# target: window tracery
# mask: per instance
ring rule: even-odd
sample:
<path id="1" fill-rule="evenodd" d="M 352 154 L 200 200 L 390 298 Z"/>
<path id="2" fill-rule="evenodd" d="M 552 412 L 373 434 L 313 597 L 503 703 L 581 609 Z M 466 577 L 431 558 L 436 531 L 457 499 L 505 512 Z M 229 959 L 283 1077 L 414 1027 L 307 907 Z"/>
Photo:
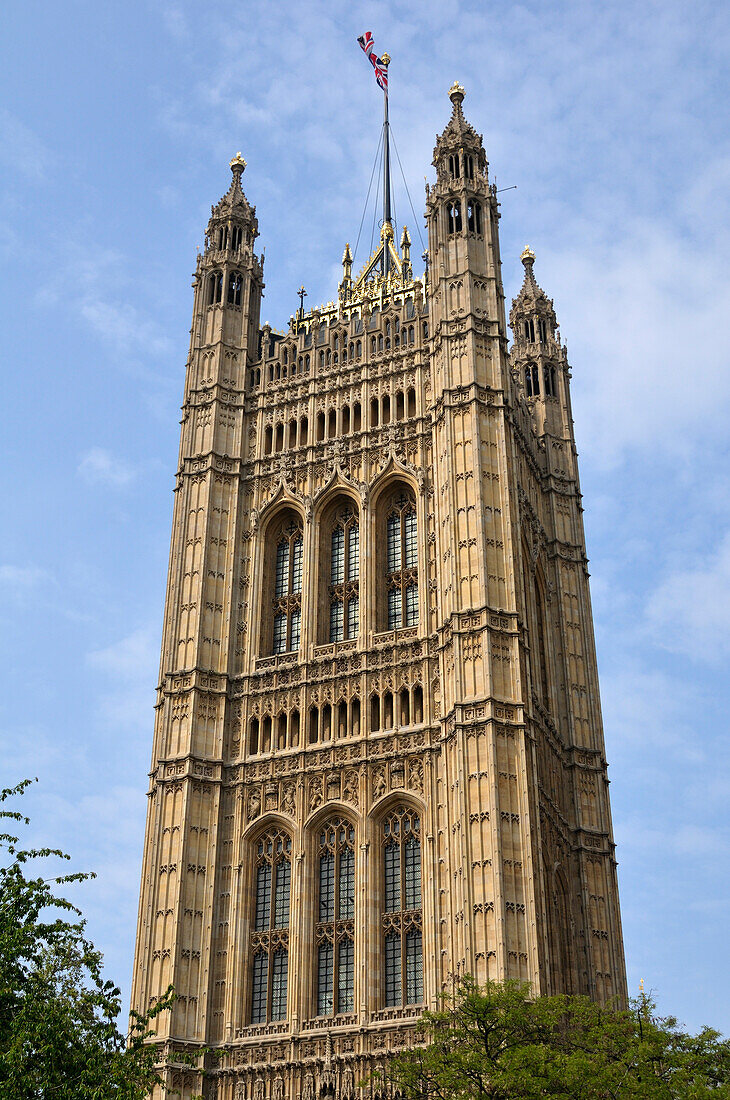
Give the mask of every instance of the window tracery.
<path id="1" fill-rule="evenodd" d="M 301 638 L 301 604 L 303 561 L 303 537 L 301 525 L 292 519 L 276 543 L 276 553 L 273 602 L 273 632 L 272 653 L 277 654 L 293 651 L 299 649 Z"/>
<path id="2" fill-rule="evenodd" d="M 349 506 L 337 515 L 335 525 L 331 532 L 330 547 L 329 624 L 329 641 L 333 643 L 357 637 L 359 629 L 359 525 L 357 515 Z"/>
<path id="3" fill-rule="evenodd" d="M 318 1017 L 354 1011 L 354 956 L 355 832 L 353 825 L 346 819 L 338 817 L 325 822 L 319 833 L 317 920 L 315 925 L 316 959 L 316 1006 Z"/>
<path id="4" fill-rule="evenodd" d="M 419 814 L 407 806 L 399 804 L 383 821 L 381 835 L 383 862 L 383 912 L 382 921 L 384 956 L 384 998 L 386 1007 L 416 1004 L 423 1002 L 423 960 L 421 880 L 421 827 Z"/>
<path id="5" fill-rule="evenodd" d="M 389 630 L 418 625 L 418 571 L 417 522 L 415 504 L 412 499 L 401 492 L 392 502 L 387 514 L 386 527 L 386 579 L 387 601 L 387 626 Z"/>
<path id="6" fill-rule="evenodd" d="M 253 928 L 250 935 L 251 975 L 251 1020 L 253 1024 L 286 1019 L 287 1013 L 289 929 L 291 881 L 291 858 L 292 840 L 286 832 L 271 829 L 257 841 L 256 847 Z"/>
<path id="7" fill-rule="evenodd" d="M 528 363 L 525 368 L 525 384 L 526 394 L 528 398 L 539 396 L 540 390 L 539 370 L 537 364 L 533 363 Z"/>

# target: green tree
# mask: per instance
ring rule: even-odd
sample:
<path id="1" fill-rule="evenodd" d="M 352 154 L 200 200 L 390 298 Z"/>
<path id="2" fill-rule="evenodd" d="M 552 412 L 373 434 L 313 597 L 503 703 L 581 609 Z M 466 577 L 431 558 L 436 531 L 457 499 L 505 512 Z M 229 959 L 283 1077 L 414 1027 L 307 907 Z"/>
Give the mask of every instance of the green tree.
<path id="1" fill-rule="evenodd" d="M 561 996 L 530 999 L 528 985 L 520 982 L 492 983 L 481 989 L 468 977 L 456 986 L 452 1002 L 443 1011 L 424 1015 L 422 1045 L 395 1057 L 387 1072 L 387 1080 L 408 1100 L 528 1100 L 557 1096 L 574 1100 L 694 1100 L 730 1098 L 730 1043 L 709 1027 L 694 1036 L 683 1032 L 674 1018 L 659 1018 L 653 1001 L 643 994 L 627 1010 L 603 1007 L 586 998 Z"/>
<path id="2" fill-rule="evenodd" d="M 171 990 L 147 1016 L 132 1015 L 129 1040 L 116 1026 L 121 1006 L 121 991 L 102 976 L 102 957 L 87 938 L 79 909 L 56 892 L 61 886 L 94 877 L 90 874 L 70 873 L 51 878 L 29 877 L 32 863 L 52 857 L 68 860 L 66 853 L 48 848 L 23 850 L 16 835 L 2 831 L 0 845 L 4 858 L 0 873 L 0 1096 L 5 1100 L 102 1100 L 142 1100 L 159 1079 L 155 1066 L 155 1049 L 146 1043 L 154 1017 L 172 1005 Z M 1 827 L 28 824 L 28 819 L 12 809 L 0 809 Z M 23 793 L 30 780 L 0 792 L 0 804 Z"/>

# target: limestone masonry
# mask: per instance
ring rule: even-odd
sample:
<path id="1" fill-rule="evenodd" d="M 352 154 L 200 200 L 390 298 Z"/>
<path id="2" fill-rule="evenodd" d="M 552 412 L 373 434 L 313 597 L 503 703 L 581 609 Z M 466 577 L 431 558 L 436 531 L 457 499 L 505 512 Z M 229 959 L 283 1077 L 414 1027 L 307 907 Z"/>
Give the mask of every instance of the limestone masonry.
<path id="1" fill-rule="evenodd" d="M 524 284 L 509 313 L 514 344 L 508 348 L 498 235 L 498 204 L 482 141 L 462 113 L 463 88 L 453 85 L 451 118 L 435 146 L 436 182 L 426 189 L 428 258 L 425 277 L 413 278 L 407 229 L 397 244 L 386 220 L 378 249 L 357 278 L 348 245 L 336 302 L 294 316 L 285 335 L 259 322 L 264 270 L 255 249 L 258 221 L 241 188 L 243 158 L 233 158 L 231 188 L 213 209 L 195 274 L 192 334 L 186 375 L 134 973 L 133 1006 L 143 1011 L 173 983 L 179 999 L 157 1022 L 162 1052 L 208 1045 L 209 1078 L 183 1066 L 166 1069 L 169 1086 L 223 1100 L 351 1100 L 388 1093 L 381 1082 L 359 1083 L 390 1054 L 417 1040 L 419 1017 L 459 975 L 529 981 L 537 995 L 561 991 L 623 1001 L 627 990 L 566 349 L 561 344 L 553 304 L 534 280 L 534 254 L 523 252 Z"/>

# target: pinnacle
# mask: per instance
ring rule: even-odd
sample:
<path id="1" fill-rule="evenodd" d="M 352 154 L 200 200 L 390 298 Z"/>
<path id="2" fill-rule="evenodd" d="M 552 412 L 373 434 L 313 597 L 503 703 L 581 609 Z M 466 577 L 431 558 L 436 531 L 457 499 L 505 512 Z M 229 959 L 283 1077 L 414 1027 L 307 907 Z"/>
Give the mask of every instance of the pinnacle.
<path id="1" fill-rule="evenodd" d="M 449 96 L 455 108 L 460 108 L 464 98 L 465 98 L 465 91 L 463 86 L 457 81 L 455 81 L 449 90 Z"/>
<path id="2" fill-rule="evenodd" d="M 462 104 L 465 97 L 464 87 L 456 80 L 448 91 L 453 106 L 451 116 L 443 132 L 436 138 L 436 147 L 434 151 L 434 165 L 445 148 L 450 151 L 453 146 L 462 145 L 469 145 L 475 152 L 482 149 L 482 139 L 465 117 L 462 108 Z"/>

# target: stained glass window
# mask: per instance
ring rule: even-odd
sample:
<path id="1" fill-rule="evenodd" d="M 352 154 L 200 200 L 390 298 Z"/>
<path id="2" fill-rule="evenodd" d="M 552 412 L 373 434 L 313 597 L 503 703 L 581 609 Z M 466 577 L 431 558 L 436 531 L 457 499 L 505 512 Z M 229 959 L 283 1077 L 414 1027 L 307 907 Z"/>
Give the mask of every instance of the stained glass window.
<path id="1" fill-rule="evenodd" d="M 287 1005 L 288 956 L 291 880 L 291 838 L 284 832 L 270 831 L 259 839 L 256 848 L 255 892 L 252 931 L 250 936 L 251 956 L 251 1023 L 262 1023 L 286 1018 Z"/>
<path id="2" fill-rule="evenodd" d="M 318 1016 L 352 1011 L 354 1006 L 354 936 L 355 876 L 354 827 L 344 818 L 334 818 L 326 823 L 320 833 L 318 920 L 315 929 L 317 948 L 316 975 L 316 1003 Z"/>
<path id="3" fill-rule="evenodd" d="M 340 584 L 344 582 L 344 559 L 345 533 L 342 526 L 337 526 L 332 533 L 331 548 L 331 584 Z"/>
<path id="4" fill-rule="evenodd" d="M 275 596 L 279 597 L 288 595 L 289 573 L 290 544 L 288 539 L 281 541 L 277 548 Z"/>
<path id="5" fill-rule="evenodd" d="M 348 508 L 340 514 L 331 535 L 330 556 L 330 580 L 329 589 L 330 607 L 329 640 L 332 644 L 356 637 L 359 629 L 359 526 L 355 514 Z"/>
<path id="6" fill-rule="evenodd" d="M 420 819 L 417 813 L 404 804 L 393 809 L 383 823 L 382 830 L 384 884 L 383 905 L 384 994 L 386 1006 L 420 1004 L 423 1000 L 423 945 L 422 924 Z"/>
<path id="7" fill-rule="evenodd" d="M 320 944 L 318 951 L 318 982 L 317 1015 L 322 1016 L 331 1015 L 333 1006 L 332 996 L 333 984 L 333 945 L 328 942 Z"/>
<path id="8" fill-rule="evenodd" d="M 288 953 L 282 948 L 278 948 L 273 952 L 272 964 L 271 1019 L 275 1021 L 286 1019 L 288 972 Z"/>
<path id="9" fill-rule="evenodd" d="M 385 1002 L 387 1007 L 400 1006 L 402 1002 L 401 967 L 401 937 L 398 933 L 390 932 L 385 936 Z"/>
<path id="10" fill-rule="evenodd" d="M 340 1013 L 352 1011 L 354 1006 L 354 942 L 347 938 L 339 940 L 338 949 L 338 987 L 337 1008 Z"/>
<path id="11" fill-rule="evenodd" d="M 414 503 L 402 493 L 392 504 L 386 523 L 387 605 L 387 625 L 389 630 L 396 630 L 404 626 L 414 626 L 418 624 L 418 553 L 417 518 Z"/>
<path id="12" fill-rule="evenodd" d="M 261 951 L 254 955 L 252 977 L 252 1023 L 261 1023 L 266 1021 L 267 1013 L 268 972 L 269 958 L 267 952 Z"/>
<path id="13" fill-rule="evenodd" d="M 303 537 L 300 529 L 292 520 L 276 545 L 276 557 L 273 608 L 274 608 L 272 650 L 275 655 L 299 649 L 301 641 L 301 597 L 303 573 Z"/>

